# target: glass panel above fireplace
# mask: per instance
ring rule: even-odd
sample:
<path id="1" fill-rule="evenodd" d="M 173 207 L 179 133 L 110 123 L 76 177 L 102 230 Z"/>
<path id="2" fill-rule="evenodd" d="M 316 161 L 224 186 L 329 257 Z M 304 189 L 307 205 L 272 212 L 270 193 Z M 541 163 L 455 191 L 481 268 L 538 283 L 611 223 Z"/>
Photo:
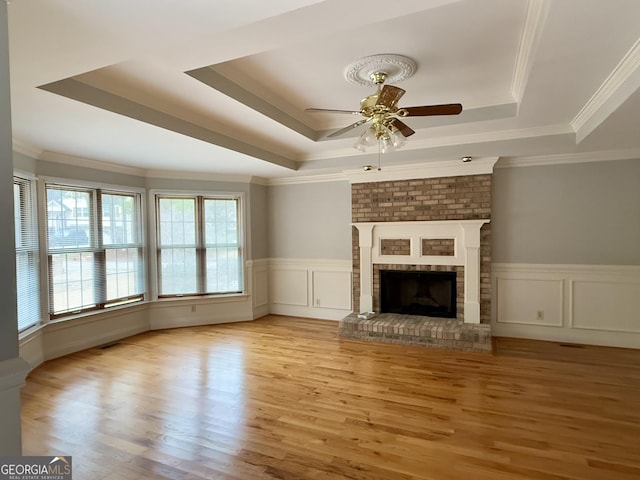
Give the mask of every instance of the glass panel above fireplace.
<path id="1" fill-rule="evenodd" d="M 380 299 L 381 313 L 392 313 L 452 318 L 456 318 L 456 272 L 409 271 L 384 270 L 380 272 Z"/>

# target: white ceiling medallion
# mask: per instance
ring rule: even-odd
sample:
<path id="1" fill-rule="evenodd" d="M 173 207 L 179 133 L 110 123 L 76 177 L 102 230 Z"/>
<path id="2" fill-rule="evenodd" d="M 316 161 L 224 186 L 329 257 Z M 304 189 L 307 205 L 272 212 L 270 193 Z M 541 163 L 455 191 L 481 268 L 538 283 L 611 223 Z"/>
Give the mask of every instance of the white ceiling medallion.
<path id="1" fill-rule="evenodd" d="M 416 62 L 410 58 L 401 55 L 391 54 L 379 54 L 362 58 L 350 64 L 345 68 L 344 73 L 345 78 L 350 84 L 361 86 L 370 86 L 375 84 L 370 75 L 379 72 L 387 73 L 386 80 L 387 84 L 395 84 L 412 76 L 415 72 L 417 68 Z"/>

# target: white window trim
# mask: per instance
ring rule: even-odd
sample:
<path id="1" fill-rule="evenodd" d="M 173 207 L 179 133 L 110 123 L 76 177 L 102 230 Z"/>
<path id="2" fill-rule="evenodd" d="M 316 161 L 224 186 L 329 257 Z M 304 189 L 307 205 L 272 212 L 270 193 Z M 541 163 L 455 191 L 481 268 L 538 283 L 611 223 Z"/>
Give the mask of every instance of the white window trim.
<path id="1" fill-rule="evenodd" d="M 149 218 L 149 240 L 148 244 L 149 274 L 148 282 L 150 301 L 171 301 L 175 302 L 186 301 L 191 301 L 195 298 L 205 299 L 234 297 L 243 298 L 247 296 L 247 265 L 246 236 L 248 228 L 246 224 L 247 218 L 246 211 L 247 207 L 246 196 L 244 192 L 194 190 L 184 189 L 152 189 L 148 191 Z M 193 197 L 198 196 L 234 199 L 239 199 L 239 217 L 238 222 L 240 247 L 242 254 L 242 291 L 238 293 L 176 296 L 169 298 L 159 298 L 157 245 L 157 209 L 156 198 L 158 196 L 176 196 Z"/>
<path id="2" fill-rule="evenodd" d="M 146 225 L 147 221 L 146 188 L 73 179 L 61 177 L 41 176 L 35 175 L 37 183 L 37 213 L 39 221 L 40 267 L 40 279 L 41 319 L 40 328 L 52 323 L 62 322 L 95 315 L 99 315 L 112 310 L 123 309 L 144 303 L 148 303 L 150 298 L 149 259 Z M 51 184 L 73 188 L 88 189 L 99 189 L 115 193 L 136 193 L 140 195 L 140 232 L 143 251 L 143 271 L 145 275 L 145 291 L 141 301 L 127 305 L 115 305 L 108 308 L 89 311 L 66 315 L 62 317 L 49 319 L 49 293 L 47 237 L 47 227 L 43 225 L 47 219 L 46 184 Z M 24 334 L 33 333 L 33 329 L 27 329 Z"/>

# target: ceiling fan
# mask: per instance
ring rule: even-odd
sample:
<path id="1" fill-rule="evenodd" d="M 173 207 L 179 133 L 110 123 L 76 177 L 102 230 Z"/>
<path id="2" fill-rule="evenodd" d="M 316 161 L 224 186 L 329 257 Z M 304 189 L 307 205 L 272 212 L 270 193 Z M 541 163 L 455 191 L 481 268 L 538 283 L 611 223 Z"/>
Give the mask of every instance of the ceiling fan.
<path id="1" fill-rule="evenodd" d="M 361 100 L 359 111 L 307 108 L 305 112 L 316 113 L 344 113 L 366 117 L 357 121 L 328 135 L 329 138 L 336 137 L 367 123 L 371 123 L 370 127 L 364 132 L 354 147 L 365 152 L 367 146 L 380 145 L 383 152 L 399 148 L 404 144 L 406 137 L 412 136 L 416 132 L 400 119 L 407 117 L 446 115 L 456 115 L 461 113 L 462 105 L 458 103 L 437 105 L 405 107 L 398 107 L 398 102 L 405 93 L 404 89 L 391 85 L 384 84 L 388 74 L 382 71 L 378 71 L 370 74 L 371 81 L 377 86 L 377 91 Z"/>

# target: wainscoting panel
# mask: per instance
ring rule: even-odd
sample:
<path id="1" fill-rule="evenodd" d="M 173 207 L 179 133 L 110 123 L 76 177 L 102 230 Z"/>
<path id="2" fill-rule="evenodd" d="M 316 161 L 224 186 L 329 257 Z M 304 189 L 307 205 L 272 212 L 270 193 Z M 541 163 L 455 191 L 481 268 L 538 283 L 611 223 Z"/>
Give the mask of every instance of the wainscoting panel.
<path id="1" fill-rule="evenodd" d="M 562 327 L 563 317 L 563 281 L 554 279 L 532 279 L 510 278 L 498 278 L 496 287 L 498 291 L 496 307 L 496 321 L 502 323 Z"/>
<path id="2" fill-rule="evenodd" d="M 241 294 L 218 297 L 187 298 L 172 300 L 162 300 L 149 303 L 149 318 L 151 330 L 189 326 L 206 325 L 244 321 L 249 321 L 254 319 L 251 299 L 248 295 Z"/>
<path id="3" fill-rule="evenodd" d="M 322 271 L 313 271 L 313 290 L 314 306 L 318 307 L 336 309 L 351 310 L 351 277 L 350 272 Z"/>
<path id="4" fill-rule="evenodd" d="M 306 307 L 309 305 L 308 296 L 308 269 L 300 267 L 285 267 L 271 266 L 269 274 L 270 296 L 270 303 L 295 306 L 302 306 Z"/>
<path id="5" fill-rule="evenodd" d="M 96 314 L 87 315 L 72 319 L 50 323 L 43 327 L 42 337 L 44 360 L 55 358 L 85 349 L 116 341 L 149 330 L 148 304 L 141 304 L 134 306 L 110 310 Z"/>
<path id="6" fill-rule="evenodd" d="M 573 305 L 571 319 L 571 327 L 576 328 L 599 330 L 609 330 L 633 333 L 640 333 L 640 283 L 613 281 L 576 281 L 571 282 Z M 602 321 L 603 317 L 607 319 L 606 325 Z"/>
<path id="7" fill-rule="evenodd" d="M 20 355 L 30 366 L 31 370 L 44 362 L 43 329 L 39 328 L 21 338 L 19 343 Z"/>
<path id="8" fill-rule="evenodd" d="M 575 343 L 635 348 L 640 348 L 640 267 L 630 266 L 509 264 L 492 264 L 492 324 L 494 336 L 516 337 Z"/>
<path id="9" fill-rule="evenodd" d="M 250 293 L 253 303 L 253 319 L 255 319 L 268 315 L 269 311 L 269 265 L 267 259 L 262 259 L 249 262 L 248 274 L 252 287 Z"/>
<path id="10" fill-rule="evenodd" d="M 274 314 L 287 315 L 330 320 L 339 320 L 351 313 L 351 268 L 351 261 L 292 259 L 270 259 L 269 264 L 269 276 L 270 312 Z"/>

